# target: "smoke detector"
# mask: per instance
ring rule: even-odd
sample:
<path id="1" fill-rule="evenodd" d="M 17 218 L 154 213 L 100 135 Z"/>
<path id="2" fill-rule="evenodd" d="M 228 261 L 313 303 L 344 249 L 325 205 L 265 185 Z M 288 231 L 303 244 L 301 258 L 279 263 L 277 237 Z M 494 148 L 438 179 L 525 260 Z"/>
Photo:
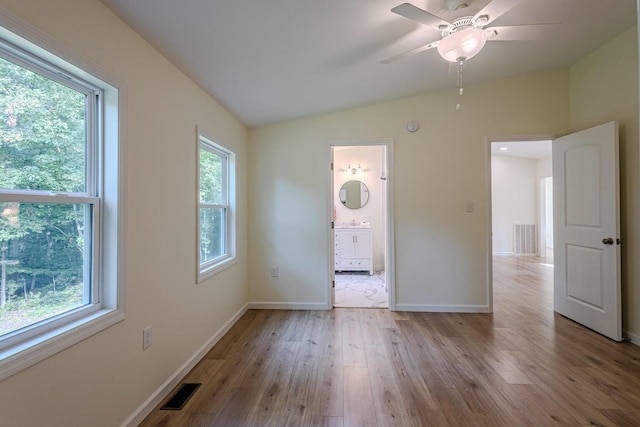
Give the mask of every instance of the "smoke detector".
<path id="1" fill-rule="evenodd" d="M 469 5 L 471 1 L 469 0 L 447 0 L 447 6 L 449 10 L 453 12 L 465 8 L 469 7 Z"/>

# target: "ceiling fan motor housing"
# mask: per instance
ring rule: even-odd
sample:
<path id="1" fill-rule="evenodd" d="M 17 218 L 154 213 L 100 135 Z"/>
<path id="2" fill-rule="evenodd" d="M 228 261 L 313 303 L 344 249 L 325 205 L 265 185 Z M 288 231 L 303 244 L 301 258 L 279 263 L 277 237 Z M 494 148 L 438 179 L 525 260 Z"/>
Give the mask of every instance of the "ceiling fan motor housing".
<path id="1" fill-rule="evenodd" d="M 451 21 L 450 25 L 446 27 L 444 25 L 438 28 L 442 31 L 442 37 L 445 37 L 455 32 L 463 29 L 476 27 L 475 26 L 472 17 L 464 17 Z"/>
<path id="2" fill-rule="evenodd" d="M 453 12 L 464 8 L 469 7 L 470 1 L 471 0 L 448 0 L 447 5 L 449 10 Z"/>

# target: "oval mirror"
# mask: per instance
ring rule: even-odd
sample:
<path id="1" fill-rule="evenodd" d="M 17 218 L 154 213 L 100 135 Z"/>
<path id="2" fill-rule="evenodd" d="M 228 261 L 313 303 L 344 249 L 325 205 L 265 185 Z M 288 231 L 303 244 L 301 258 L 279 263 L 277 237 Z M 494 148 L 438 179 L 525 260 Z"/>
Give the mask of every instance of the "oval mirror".
<path id="1" fill-rule="evenodd" d="M 362 182 L 358 180 L 350 180 L 343 184 L 339 192 L 339 198 L 343 205 L 351 209 L 358 209 L 363 207 L 368 202 L 369 196 L 369 191 L 366 185 Z"/>

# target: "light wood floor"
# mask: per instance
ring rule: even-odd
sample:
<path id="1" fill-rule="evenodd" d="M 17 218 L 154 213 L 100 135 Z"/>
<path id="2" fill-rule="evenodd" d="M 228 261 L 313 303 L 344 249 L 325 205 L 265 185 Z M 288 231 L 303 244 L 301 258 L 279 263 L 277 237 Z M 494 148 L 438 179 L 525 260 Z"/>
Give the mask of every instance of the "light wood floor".
<path id="1" fill-rule="evenodd" d="M 581 425 L 604 426 L 640 426 L 640 347 L 627 343 L 615 343 L 554 313 L 552 309 L 552 268 L 540 265 L 537 258 L 495 258 L 494 275 L 494 314 L 409 313 L 375 309 L 336 309 L 332 311 L 248 311 L 187 377 L 184 382 L 201 382 L 202 386 L 181 411 L 154 411 L 141 426 L 514 426 Z"/>

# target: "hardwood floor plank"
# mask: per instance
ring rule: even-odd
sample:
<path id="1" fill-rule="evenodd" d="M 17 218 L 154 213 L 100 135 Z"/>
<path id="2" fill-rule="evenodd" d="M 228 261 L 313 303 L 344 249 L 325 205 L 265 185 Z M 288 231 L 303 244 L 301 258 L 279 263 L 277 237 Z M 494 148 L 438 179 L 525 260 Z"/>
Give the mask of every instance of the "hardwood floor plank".
<path id="1" fill-rule="evenodd" d="M 626 410 L 619 410 L 605 409 L 601 411 L 602 413 L 612 425 L 619 426 L 635 426 L 639 425 L 640 415 L 640 410 L 636 409 Z"/>
<path id="2" fill-rule="evenodd" d="M 222 360 L 203 359 L 188 373 L 183 382 L 192 383 L 201 383 L 206 382 L 222 368 L 223 362 Z"/>
<path id="3" fill-rule="evenodd" d="M 181 427 L 186 425 L 186 421 L 192 414 L 188 412 L 176 411 L 161 411 L 156 409 L 148 416 L 145 419 L 140 425 L 140 427 Z"/>
<path id="4" fill-rule="evenodd" d="M 522 369 L 518 367 L 518 359 L 510 357 L 508 352 L 503 350 L 496 351 L 496 357 L 491 359 L 489 362 L 496 372 L 509 384 L 534 384 L 533 380 L 530 379 Z"/>
<path id="5" fill-rule="evenodd" d="M 246 351 L 245 346 L 256 340 L 257 336 L 263 334 L 263 330 L 256 326 L 265 324 L 265 319 L 268 317 L 266 312 L 257 310 L 249 310 L 236 323 L 221 339 L 217 344 L 205 357 L 205 358 L 222 360 L 240 352 Z"/>
<path id="6" fill-rule="evenodd" d="M 571 368 L 566 365 L 550 365 L 538 364 L 525 353 L 517 353 L 517 357 L 526 361 L 528 376 L 533 378 L 546 402 L 540 405 L 541 410 L 535 413 L 542 419 L 549 419 L 562 418 L 575 419 L 579 425 L 607 425 L 606 418 L 593 406 L 586 403 L 581 394 L 589 392 L 576 385 L 575 381 L 567 371 Z M 505 393 L 504 396 L 511 402 L 507 405 L 517 407 L 526 406 L 528 411 L 531 407 L 527 398 L 522 402 L 512 402 L 513 393 Z M 552 411 L 554 407 L 559 407 L 564 416 Z M 512 386 L 508 390 L 518 390 L 518 387 Z M 567 396 L 572 396 L 568 400 Z"/>
<path id="7" fill-rule="evenodd" d="M 381 310 L 361 310 L 359 322 L 361 325 L 361 330 L 364 346 L 377 345 L 384 342 L 383 333 L 383 329 L 380 324 L 380 318 L 376 313 Z"/>
<path id="8" fill-rule="evenodd" d="M 258 404 L 259 390 L 254 388 L 233 388 L 225 394 L 221 401 L 221 405 L 216 406 L 216 410 L 207 412 L 210 425 L 217 426 L 232 426 L 251 425 L 257 426 L 265 424 L 252 422 L 249 418 L 249 411 L 246 409 L 254 407 Z M 200 417 L 205 413 L 199 413 Z"/>
<path id="9" fill-rule="evenodd" d="M 365 427 L 378 426 L 376 419 L 374 402 L 372 397 L 369 373 L 366 367 L 356 366 L 344 366 L 344 381 L 345 409 L 344 424 L 347 426 L 354 426 Z"/>
<path id="10" fill-rule="evenodd" d="M 319 356 L 318 363 L 318 374 L 312 401 L 309 410 L 313 416 L 338 418 L 342 419 L 344 412 L 344 390 L 343 367 L 343 329 L 342 312 L 334 310 L 325 315 L 318 333 L 321 337 L 318 342 L 317 348 Z"/>
<path id="11" fill-rule="evenodd" d="M 302 342 L 306 329 L 309 328 L 311 323 L 316 319 L 314 311 L 288 311 L 285 318 L 283 336 L 285 341 L 296 342 Z"/>
<path id="12" fill-rule="evenodd" d="M 194 412 L 217 413 L 226 403 L 227 394 L 238 388 L 242 388 L 243 384 L 248 387 L 252 384 L 259 383 L 269 365 L 268 360 L 272 360 L 273 356 L 269 353 L 273 346 L 268 343 L 263 343 L 255 352 L 251 352 L 244 355 L 222 361 L 222 365 L 219 370 L 212 375 L 208 382 L 203 382 L 203 386 L 199 389 L 197 395 L 193 397 Z"/>
<path id="13" fill-rule="evenodd" d="M 376 417 L 379 425 L 390 426 L 406 426 L 417 425 L 412 422 L 408 406 L 402 397 L 401 386 L 396 379 L 393 367 L 393 363 L 390 359 L 385 344 L 378 344 L 376 345 L 370 345 L 366 347 L 367 363 Z"/>
<path id="14" fill-rule="evenodd" d="M 395 379 L 398 384 L 398 388 L 405 404 L 409 405 L 412 412 L 418 412 L 413 416 L 421 419 L 425 418 L 426 414 L 420 414 L 419 412 L 434 410 L 438 408 L 433 395 L 424 381 L 420 367 L 420 357 L 413 352 L 404 335 L 398 329 L 386 329 L 387 335 L 387 351 L 389 355 L 389 359 L 392 365 Z"/>
<path id="15" fill-rule="evenodd" d="M 343 417 L 344 413 L 344 382 L 342 358 L 342 353 L 340 348 L 336 346 L 327 346 L 326 350 L 325 357 L 318 362 L 318 378 L 315 385 L 314 398 L 311 402 L 310 407 L 311 414 L 315 416 L 330 417 Z"/>
<path id="16" fill-rule="evenodd" d="M 315 398 L 316 383 L 318 379 L 318 360 L 304 360 L 298 359 L 295 364 L 287 393 L 287 400 L 285 404 L 287 414 L 286 425 L 293 426 L 301 426 L 308 425 L 312 416 L 308 408 L 311 407 L 311 403 Z"/>
<path id="17" fill-rule="evenodd" d="M 323 417 L 315 416 L 311 418 L 309 426 L 312 427 L 344 427 L 344 422 L 343 417 Z"/>
<path id="18" fill-rule="evenodd" d="M 363 326 L 358 315 L 358 310 L 354 309 L 346 309 L 347 311 L 343 321 L 343 341 L 342 345 L 343 351 L 343 366 L 353 366 L 366 367 L 366 357 L 364 351 Z"/>
<path id="19" fill-rule="evenodd" d="M 584 425 L 584 421 L 582 423 L 571 415 L 571 413 L 561 406 L 542 389 L 534 385 L 524 384 L 520 385 L 516 384 L 510 386 L 507 394 L 505 395 L 508 400 L 509 410 L 518 416 L 518 424 L 536 426 L 569 425 Z"/>
<path id="20" fill-rule="evenodd" d="M 283 425 L 283 419 L 286 418 L 286 409 L 287 395 L 300 345 L 300 343 L 292 342 L 283 342 L 280 346 L 277 356 L 273 360 L 264 380 L 262 388 L 259 392 L 256 404 L 249 407 L 250 413 L 248 420 L 251 425 L 258 425 L 257 423 L 261 422 L 265 425 Z"/>

